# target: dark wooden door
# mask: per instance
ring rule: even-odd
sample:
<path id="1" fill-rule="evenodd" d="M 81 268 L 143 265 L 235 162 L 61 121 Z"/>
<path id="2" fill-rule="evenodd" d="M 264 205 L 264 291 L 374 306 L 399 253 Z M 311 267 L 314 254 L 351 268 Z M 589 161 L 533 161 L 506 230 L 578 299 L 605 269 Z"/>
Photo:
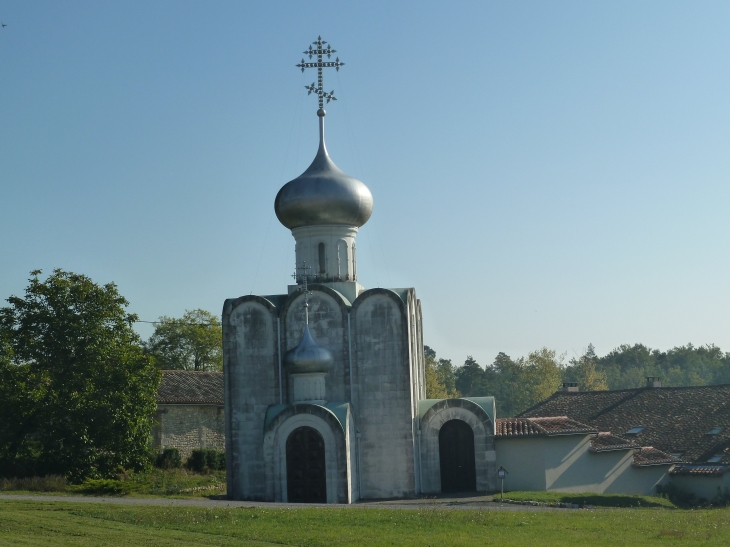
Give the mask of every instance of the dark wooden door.
<path id="1" fill-rule="evenodd" d="M 287 485 L 288 501 L 294 503 L 327 503 L 326 487 L 325 450 L 323 438 L 314 428 L 304 426 L 296 429 L 288 436 L 286 443 Z"/>
<path id="2" fill-rule="evenodd" d="M 442 492 L 464 492 L 476 490 L 476 479 L 474 437 L 472 429 L 465 421 L 455 419 L 445 423 L 439 431 L 439 443 L 441 488 Z"/>

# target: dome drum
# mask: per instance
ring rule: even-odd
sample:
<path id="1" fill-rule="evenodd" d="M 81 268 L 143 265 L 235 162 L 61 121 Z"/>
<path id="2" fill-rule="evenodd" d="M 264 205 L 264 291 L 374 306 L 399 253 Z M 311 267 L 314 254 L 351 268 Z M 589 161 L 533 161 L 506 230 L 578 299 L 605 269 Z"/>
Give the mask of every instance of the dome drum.
<path id="1" fill-rule="evenodd" d="M 358 227 L 337 225 L 325 226 L 320 225 L 296 228 L 291 230 L 296 242 L 295 248 L 296 264 L 304 263 L 311 267 L 307 282 L 316 283 L 347 282 L 357 280 L 357 255 L 355 239 L 358 231 Z"/>

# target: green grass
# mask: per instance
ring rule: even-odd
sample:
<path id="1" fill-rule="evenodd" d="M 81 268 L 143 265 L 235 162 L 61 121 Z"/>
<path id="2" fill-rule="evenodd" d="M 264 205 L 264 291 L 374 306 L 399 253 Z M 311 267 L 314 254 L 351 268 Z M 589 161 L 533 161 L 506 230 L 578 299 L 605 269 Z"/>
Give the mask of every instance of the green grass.
<path id="1" fill-rule="evenodd" d="M 0 481 L 0 493 L 47 493 L 93 495 L 118 495 L 136 497 L 168 497 L 197 498 L 223 495 L 226 491 L 225 471 L 214 471 L 205 474 L 192 472 L 185 469 L 175 469 L 165 470 L 154 468 L 148 472 L 123 474 L 116 480 L 103 479 L 99 480 L 89 480 L 80 485 L 68 485 L 64 479 L 57 477 L 18 479 L 5 479 Z"/>
<path id="2" fill-rule="evenodd" d="M 668 499 L 655 496 L 609 494 L 578 493 L 550 492 L 516 491 L 504 493 L 504 498 L 521 501 L 551 502 L 555 503 L 559 502 L 577 504 L 582 507 L 586 505 L 591 505 L 603 507 L 662 507 L 671 508 L 675 507 Z M 494 497 L 499 499 L 499 493 Z"/>
<path id="3" fill-rule="evenodd" d="M 249 508 L 214 509 L 186 507 L 144 506 L 6 501 L 0 499 L 0 546 L 155 546 L 254 546 L 277 545 L 328 546 L 443 546 L 497 545 L 501 547 L 532 545 L 548 546 L 591 545 L 599 546 L 730 545 L 730 509 L 684 511 L 652 508 L 534 511 L 467 510 L 344 508 L 313 509 Z"/>

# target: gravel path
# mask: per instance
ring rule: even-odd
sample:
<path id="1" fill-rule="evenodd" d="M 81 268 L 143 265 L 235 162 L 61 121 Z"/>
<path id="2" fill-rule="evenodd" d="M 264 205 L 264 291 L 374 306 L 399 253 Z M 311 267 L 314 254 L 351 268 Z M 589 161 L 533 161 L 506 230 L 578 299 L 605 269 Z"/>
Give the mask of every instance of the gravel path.
<path id="1" fill-rule="evenodd" d="M 0 494 L 0 500 L 81 503 L 96 503 L 126 505 L 185 506 L 212 508 L 250 508 L 254 507 L 277 508 L 297 508 L 308 507 L 331 508 L 365 508 L 418 509 L 471 510 L 544 511 L 567 510 L 548 507 L 529 506 L 493 503 L 490 497 L 483 496 L 473 497 L 376 501 L 365 501 L 352 504 L 297 504 L 239 501 L 219 499 L 188 499 L 85 496 Z"/>

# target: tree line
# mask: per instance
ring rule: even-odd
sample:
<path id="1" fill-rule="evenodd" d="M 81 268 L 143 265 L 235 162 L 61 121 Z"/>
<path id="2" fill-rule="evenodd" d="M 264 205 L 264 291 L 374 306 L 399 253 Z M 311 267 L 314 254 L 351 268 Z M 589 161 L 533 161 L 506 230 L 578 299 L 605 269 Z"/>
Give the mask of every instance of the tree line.
<path id="1" fill-rule="evenodd" d="M 602 357 L 597 356 L 591 343 L 583 354 L 566 362 L 565 356 L 544 347 L 516 360 L 500 352 L 492 364 L 482 367 L 469 355 L 462 366 L 454 366 L 450 359 L 437 358 L 436 351 L 425 345 L 427 398 L 495 396 L 498 414 L 504 417 L 515 416 L 548 397 L 560 388 L 563 382 L 576 382 L 581 391 L 625 389 L 643 387 L 648 376 L 660 377 L 664 386 L 694 386 L 730 383 L 730 353 L 723 353 L 719 347 L 710 345 L 696 347 L 691 344 L 676 347 L 666 351 L 651 349 L 643 344 L 621 345 Z"/>
<path id="2" fill-rule="evenodd" d="M 24 296 L 11 296 L 0 310 L 0 477 L 61 475 L 76 483 L 88 478 L 112 477 L 121 470 L 141 470 L 149 467 L 154 458 L 150 438 L 162 369 L 223 370 L 221 320 L 204 310 L 186 311 L 182 318 L 160 318 L 151 337 L 144 342 L 133 328 L 139 317 L 126 311 L 129 304 L 113 283 L 98 285 L 86 276 L 56 269 L 43 281 L 40 270 L 32 272 Z M 577 382 L 583 391 L 642 387 L 646 376 L 661 376 L 664 385 L 675 386 L 730 383 L 730 356 L 715 346 L 680 346 L 664 352 L 639 344 L 623 345 L 599 358 L 592 345 L 580 356 L 565 362 L 566 357 L 544 347 L 516 360 L 501 352 L 491 364 L 483 368 L 470 356 L 458 367 L 425 346 L 427 397 L 434 398 L 495 395 L 499 416 L 513 416 L 553 394 L 565 380 Z"/>

